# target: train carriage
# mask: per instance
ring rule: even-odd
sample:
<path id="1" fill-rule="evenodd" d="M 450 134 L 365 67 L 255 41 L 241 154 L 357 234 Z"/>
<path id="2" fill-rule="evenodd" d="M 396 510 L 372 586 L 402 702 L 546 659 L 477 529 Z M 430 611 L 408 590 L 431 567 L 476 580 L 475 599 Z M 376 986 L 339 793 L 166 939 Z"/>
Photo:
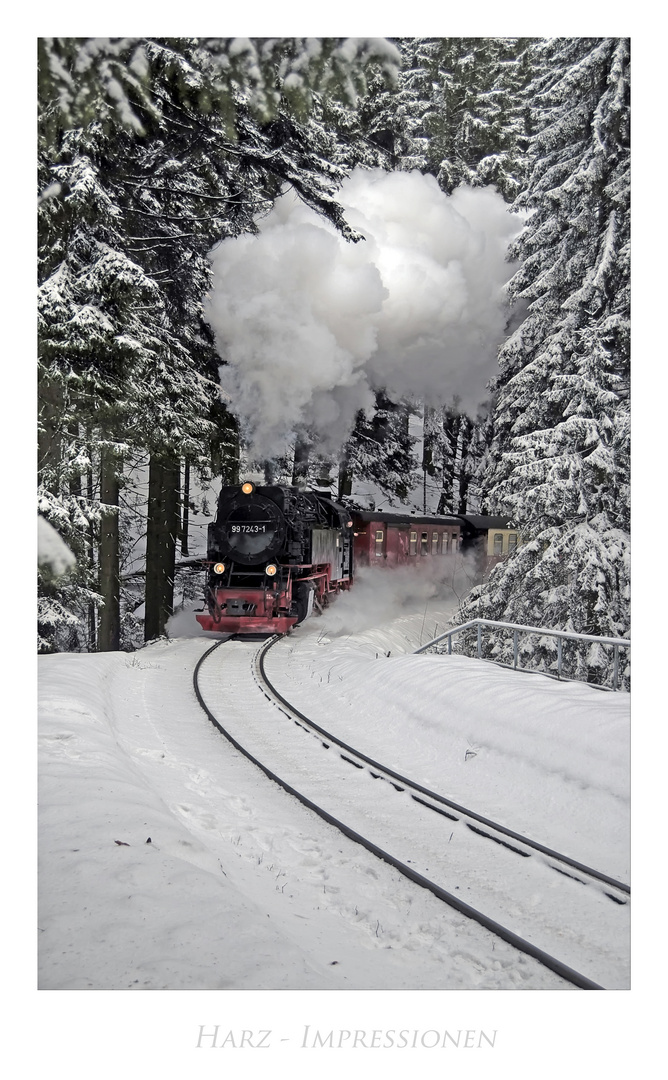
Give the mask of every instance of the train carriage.
<path id="1" fill-rule="evenodd" d="M 374 511 L 352 511 L 354 535 L 354 554 L 356 566 L 390 566 L 419 565 L 423 558 L 428 560 L 455 553 L 461 544 L 462 536 L 461 520 L 454 516 L 413 515 Z"/>
<path id="2" fill-rule="evenodd" d="M 475 557 L 476 565 L 480 574 L 485 576 L 499 562 L 513 554 L 522 541 L 520 534 L 507 518 L 502 516 L 469 514 L 462 516 L 463 531 L 462 546 L 464 552 L 472 552 Z"/>
<path id="3" fill-rule="evenodd" d="M 437 569 L 443 559 L 461 552 L 473 554 L 481 579 L 500 558 L 507 557 L 520 540 L 505 518 L 476 515 L 439 515 L 348 509 L 334 501 L 328 493 L 291 486 L 259 486 L 248 481 L 240 486 L 221 488 L 216 516 L 208 532 L 206 609 L 196 616 L 202 628 L 213 633 L 285 633 L 315 611 L 322 611 L 334 595 L 352 586 L 355 568 L 371 567 Z"/>

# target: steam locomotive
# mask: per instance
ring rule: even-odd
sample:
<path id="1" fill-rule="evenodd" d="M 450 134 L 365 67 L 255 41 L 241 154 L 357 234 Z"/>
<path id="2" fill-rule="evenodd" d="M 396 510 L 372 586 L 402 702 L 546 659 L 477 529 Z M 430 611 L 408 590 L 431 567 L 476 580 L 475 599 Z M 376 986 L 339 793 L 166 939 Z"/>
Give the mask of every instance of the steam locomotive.
<path id="1" fill-rule="evenodd" d="M 505 519 L 470 515 L 436 515 L 349 510 L 324 493 L 292 486 L 260 486 L 249 482 L 221 488 L 216 516 L 208 531 L 207 574 L 204 611 L 196 616 L 203 630 L 216 633 L 251 634 L 284 634 L 315 611 L 322 611 L 336 594 L 351 588 L 354 566 L 411 566 L 421 570 L 458 551 L 473 551 L 483 574 L 519 540 Z"/>
<path id="2" fill-rule="evenodd" d="M 216 516 L 208 531 L 206 611 L 196 617 L 203 629 L 221 633 L 285 633 L 315 610 L 322 610 L 334 595 L 349 588 L 352 582 L 353 522 L 346 509 L 325 495 L 295 487 L 260 486 L 247 482 L 238 487 L 222 487 Z"/>

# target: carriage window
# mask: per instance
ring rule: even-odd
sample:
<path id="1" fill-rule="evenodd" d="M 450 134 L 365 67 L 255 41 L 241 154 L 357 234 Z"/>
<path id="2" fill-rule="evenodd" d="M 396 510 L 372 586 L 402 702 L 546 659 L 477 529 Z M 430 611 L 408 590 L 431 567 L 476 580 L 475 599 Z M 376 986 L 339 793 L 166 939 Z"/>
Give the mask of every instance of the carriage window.
<path id="1" fill-rule="evenodd" d="M 409 555 L 417 555 L 417 531 L 410 531 Z"/>
<path id="2" fill-rule="evenodd" d="M 450 533 L 444 531 L 443 536 L 441 552 L 443 554 L 447 554 L 448 552 L 450 541 Z"/>
<path id="3" fill-rule="evenodd" d="M 494 534 L 493 547 L 493 551 L 494 555 L 502 555 L 503 551 L 503 534 L 499 533 Z"/>
<path id="4" fill-rule="evenodd" d="M 516 549 L 517 545 L 517 540 L 518 538 L 516 533 L 510 533 L 508 537 L 508 552 L 511 553 Z"/>
<path id="5" fill-rule="evenodd" d="M 439 534 L 436 532 L 432 532 L 432 555 L 438 554 L 438 548 Z"/>
<path id="6" fill-rule="evenodd" d="M 375 535 L 375 555 L 380 557 L 383 553 L 383 542 L 384 534 L 383 530 L 376 530 Z"/>
<path id="7" fill-rule="evenodd" d="M 421 535 L 420 551 L 421 555 L 426 555 L 428 552 L 428 532 L 422 532 Z"/>

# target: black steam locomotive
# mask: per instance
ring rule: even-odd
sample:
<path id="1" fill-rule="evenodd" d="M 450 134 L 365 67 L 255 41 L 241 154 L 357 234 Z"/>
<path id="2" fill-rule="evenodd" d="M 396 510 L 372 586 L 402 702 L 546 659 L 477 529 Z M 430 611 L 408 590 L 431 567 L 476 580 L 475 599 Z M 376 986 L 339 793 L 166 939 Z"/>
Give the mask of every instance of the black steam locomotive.
<path id="1" fill-rule="evenodd" d="M 259 486 L 247 481 L 239 487 L 223 487 L 219 497 L 216 517 L 208 531 L 206 611 L 196 617 L 204 630 L 222 633 L 284 633 L 312 613 L 313 609 L 323 610 L 333 595 L 350 587 L 352 579 L 353 522 L 345 509 L 323 494 L 285 486 Z"/>

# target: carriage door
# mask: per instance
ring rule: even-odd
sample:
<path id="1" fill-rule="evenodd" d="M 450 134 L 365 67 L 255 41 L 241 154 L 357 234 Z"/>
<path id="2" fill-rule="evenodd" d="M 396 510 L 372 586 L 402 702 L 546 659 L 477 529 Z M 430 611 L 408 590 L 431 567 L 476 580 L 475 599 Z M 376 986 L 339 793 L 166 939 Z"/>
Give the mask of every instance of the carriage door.
<path id="1" fill-rule="evenodd" d="M 377 560 L 382 559 L 386 559 L 387 555 L 387 533 L 385 527 L 376 528 L 374 532 L 373 559 L 374 564 L 379 565 Z"/>

